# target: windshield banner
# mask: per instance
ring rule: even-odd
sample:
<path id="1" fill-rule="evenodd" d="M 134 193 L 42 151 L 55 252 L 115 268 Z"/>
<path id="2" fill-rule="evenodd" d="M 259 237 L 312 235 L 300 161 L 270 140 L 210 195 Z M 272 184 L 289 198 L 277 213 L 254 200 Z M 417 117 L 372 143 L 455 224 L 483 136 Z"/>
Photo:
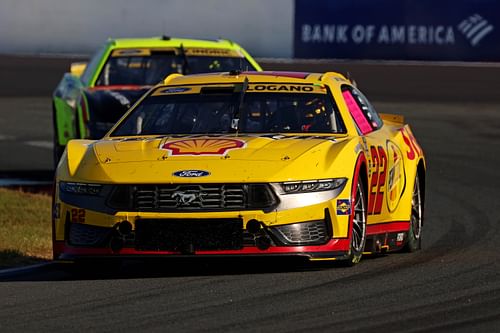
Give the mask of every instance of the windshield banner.
<path id="1" fill-rule="evenodd" d="M 248 85 L 246 92 L 251 93 L 258 92 L 275 93 L 305 93 L 326 94 L 327 90 L 324 85 L 316 84 L 300 84 L 278 83 L 252 83 Z M 179 94 L 189 94 L 210 93 L 211 90 L 214 93 L 236 93 L 241 85 L 237 86 L 233 85 L 194 85 L 190 86 L 178 86 L 160 87 L 153 92 L 152 96 Z"/>
<path id="2" fill-rule="evenodd" d="M 392 0 L 338 0 L 332 1 L 310 0 L 295 0 L 294 47 L 294 57 L 299 58 L 328 58 L 412 60 L 463 61 L 500 61 L 500 2 L 496 0 L 445 0 L 441 1 L 429 0 L 410 1 Z"/>

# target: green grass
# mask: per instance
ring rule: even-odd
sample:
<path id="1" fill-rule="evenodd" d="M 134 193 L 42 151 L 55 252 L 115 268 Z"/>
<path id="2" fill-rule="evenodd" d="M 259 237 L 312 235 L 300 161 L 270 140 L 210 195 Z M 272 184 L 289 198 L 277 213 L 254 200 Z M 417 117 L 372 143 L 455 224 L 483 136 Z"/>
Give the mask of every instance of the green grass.
<path id="1" fill-rule="evenodd" d="M 49 195 L 26 193 L 16 190 L 0 189 L 0 268 L 12 267 L 44 261 L 52 258 L 51 227 L 51 198 Z"/>

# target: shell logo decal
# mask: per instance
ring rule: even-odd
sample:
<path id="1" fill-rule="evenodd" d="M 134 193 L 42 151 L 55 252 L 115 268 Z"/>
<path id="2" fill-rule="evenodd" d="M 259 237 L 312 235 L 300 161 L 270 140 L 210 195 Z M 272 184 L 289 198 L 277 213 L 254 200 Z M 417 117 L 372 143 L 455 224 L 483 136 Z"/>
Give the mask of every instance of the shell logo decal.
<path id="1" fill-rule="evenodd" d="M 172 156 L 187 155 L 192 155 L 196 156 L 203 155 L 226 155 L 230 150 L 244 148 L 246 144 L 244 141 L 236 139 L 204 138 L 198 138 L 194 139 L 187 139 L 168 142 L 162 145 L 159 149 L 168 150 L 170 155 Z"/>

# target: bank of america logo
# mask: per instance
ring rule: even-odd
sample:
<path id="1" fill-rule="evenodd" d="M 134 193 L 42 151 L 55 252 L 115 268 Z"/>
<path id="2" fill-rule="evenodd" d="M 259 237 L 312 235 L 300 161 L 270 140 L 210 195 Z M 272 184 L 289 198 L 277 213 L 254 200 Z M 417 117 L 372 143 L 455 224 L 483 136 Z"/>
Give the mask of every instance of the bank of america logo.
<path id="1" fill-rule="evenodd" d="M 472 46 L 476 46 L 485 36 L 494 30 L 494 27 L 485 19 L 478 14 L 474 14 L 469 17 L 461 22 L 458 26 L 459 31 L 461 31 L 469 42 L 470 42 Z"/>

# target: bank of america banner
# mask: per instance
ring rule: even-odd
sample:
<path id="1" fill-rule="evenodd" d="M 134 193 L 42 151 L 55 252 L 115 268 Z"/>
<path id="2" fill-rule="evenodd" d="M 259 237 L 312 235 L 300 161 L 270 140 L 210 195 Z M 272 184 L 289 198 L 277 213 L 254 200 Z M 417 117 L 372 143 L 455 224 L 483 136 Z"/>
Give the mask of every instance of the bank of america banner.
<path id="1" fill-rule="evenodd" d="M 295 0 L 294 47 L 294 57 L 300 58 L 388 59 L 401 60 L 475 61 L 500 61 L 500 0 L 319 0 Z"/>

